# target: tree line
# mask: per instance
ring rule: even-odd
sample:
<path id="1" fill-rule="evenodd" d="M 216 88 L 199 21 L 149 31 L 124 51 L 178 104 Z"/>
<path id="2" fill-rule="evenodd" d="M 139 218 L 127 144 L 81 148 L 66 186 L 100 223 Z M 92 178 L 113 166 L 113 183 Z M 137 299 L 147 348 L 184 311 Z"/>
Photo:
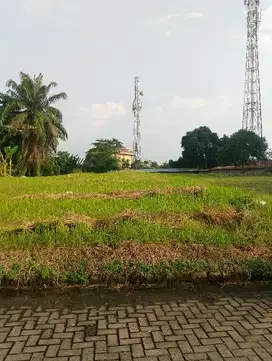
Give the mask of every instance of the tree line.
<path id="1" fill-rule="evenodd" d="M 202 126 L 186 133 L 186 135 L 181 138 L 181 156 L 177 161 L 170 160 L 168 164 L 169 168 L 188 168 L 207 169 L 219 166 L 244 166 L 249 164 L 256 163 L 260 160 L 267 159 L 268 153 L 268 145 L 265 138 L 259 136 L 254 132 L 242 129 L 229 136 L 223 134 L 223 137 L 219 137 L 217 133 L 213 132 L 206 126 Z"/>
<path id="2" fill-rule="evenodd" d="M 207 127 L 203 126 L 186 133 L 181 139 L 181 157 L 175 161 L 171 160 L 160 166 L 154 161 L 138 161 L 132 164 L 127 160 L 116 157 L 123 145 L 118 139 L 97 139 L 86 153 L 85 158 L 81 159 L 78 155 L 73 155 L 68 152 L 58 151 L 59 140 L 66 141 L 69 135 L 63 125 L 63 115 L 55 105 L 58 101 L 67 99 L 67 93 L 52 93 L 53 89 L 57 87 L 57 82 L 44 83 L 42 74 L 33 77 L 24 73 L 20 73 L 20 79 L 18 83 L 13 80 L 8 80 L 6 92 L 0 94 L 0 175 L 34 176 L 45 175 L 56 175 L 82 171 L 99 173 L 129 168 L 154 168 L 163 167 L 186 168 L 210 168 L 222 165 L 245 165 L 251 162 L 266 158 L 268 147 L 265 138 L 261 138 L 254 133 L 244 130 L 240 130 L 230 136 L 225 135 L 221 138 Z"/>

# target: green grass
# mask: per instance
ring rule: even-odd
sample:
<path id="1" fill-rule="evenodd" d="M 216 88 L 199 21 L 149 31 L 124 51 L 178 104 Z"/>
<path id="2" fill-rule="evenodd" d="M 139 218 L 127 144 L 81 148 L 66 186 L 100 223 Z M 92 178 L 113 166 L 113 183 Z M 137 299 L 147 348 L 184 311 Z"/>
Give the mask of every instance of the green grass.
<path id="1" fill-rule="evenodd" d="M 176 175 L 149 174 L 131 171 L 126 171 L 101 175 L 89 174 L 77 174 L 66 176 L 42 178 L 0 178 L 0 286 L 13 286 L 79 284 L 84 285 L 99 283 L 110 284 L 126 283 L 133 284 L 171 282 L 177 280 L 194 280 L 197 273 L 206 279 L 232 279 L 234 274 L 238 274 L 240 279 L 272 279 L 272 177 L 266 176 L 255 177 L 245 176 L 232 177 L 201 175 Z"/>
<path id="2" fill-rule="evenodd" d="M 237 176 L 233 177 L 221 176 L 209 176 L 209 183 L 218 185 L 243 188 L 248 190 L 252 190 L 259 193 L 263 195 L 267 194 L 272 195 L 272 177 L 269 173 L 269 175 L 257 176 Z"/>
<path id="3" fill-rule="evenodd" d="M 30 249 L 36 246 L 85 246 L 101 244 L 117 245 L 124 241 L 131 240 L 145 243 L 174 241 L 221 245 L 237 245 L 251 243 L 270 243 L 272 231 L 272 177 L 235 177 L 184 175 L 164 175 L 133 172 L 120 172 L 101 175 L 87 174 L 78 174 L 58 177 L 38 178 L 0 178 L 0 244 L 3 249 Z M 196 197 L 190 194 L 159 194 L 155 196 L 148 195 L 139 199 L 114 198 L 110 199 L 70 199 L 16 198 L 24 195 L 57 194 L 69 192 L 77 194 L 118 192 L 188 187 L 199 186 L 206 190 Z M 193 215 L 208 210 L 224 215 L 231 207 L 245 215 L 244 220 L 229 227 L 219 222 L 212 223 Z M 71 214 L 77 217 L 87 216 L 99 222 L 105 223 L 104 227 L 95 227 L 85 224 L 76 223 L 72 230 L 61 224 Z M 19 234 L 13 230 L 34 222 L 41 224 L 31 233 L 27 229 Z M 128 211 L 132 214 L 125 220 L 117 216 Z M 45 224 L 53 221 L 59 223 L 53 230 Z M 170 220 L 179 215 L 179 221 L 175 223 Z M 114 222 L 108 222 L 113 216 L 117 218 Z M 266 205 L 260 205 L 258 201 L 265 201 Z M 168 221 L 165 220 L 165 214 L 169 214 Z M 152 215 L 156 215 L 156 220 L 152 219 Z M 163 212 L 160 217 L 157 212 Z"/>
<path id="4" fill-rule="evenodd" d="M 98 265 L 95 271 L 89 269 L 87 261 L 76 261 L 66 265 L 59 269 L 41 264 L 37 264 L 33 262 L 25 262 L 15 263 L 8 270 L 1 266 L 0 269 L 0 287 L 14 287 L 18 288 L 23 287 L 56 287 L 68 285 L 79 285 L 83 286 L 96 285 L 102 285 L 112 287 L 128 286 L 145 287 L 151 285 L 156 285 L 162 287 L 169 286 L 186 282 L 212 282 L 235 281 L 264 281 L 272 280 L 272 262 L 264 259 L 251 259 L 244 261 L 217 263 L 206 260 L 189 261 L 181 259 L 176 261 L 161 262 L 151 265 L 140 262 L 132 262 L 125 264 L 119 261 L 115 261 L 104 265 Z"/>

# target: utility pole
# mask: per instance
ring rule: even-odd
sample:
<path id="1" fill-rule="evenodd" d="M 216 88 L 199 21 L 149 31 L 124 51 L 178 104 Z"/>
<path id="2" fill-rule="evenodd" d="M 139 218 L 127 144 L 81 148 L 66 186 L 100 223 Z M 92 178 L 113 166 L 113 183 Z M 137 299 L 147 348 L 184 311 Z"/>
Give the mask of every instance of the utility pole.
<path id="1" fill-rule="evenodd" d="M 260 4 L 260 0 L 244 0 L 244 4 L 247 9 L 247 33 L 246 54 L 245 75 L 244 96 L 243 117 L 242 128 L 248 130 L 255 132 L 258 135 L 262 137 L 263 135 L 262 112 L 261 101 L 261 90 L 260 81 L 259 60 L 258 33 L 261 20 L 261 13 L 259 8 Z"/>

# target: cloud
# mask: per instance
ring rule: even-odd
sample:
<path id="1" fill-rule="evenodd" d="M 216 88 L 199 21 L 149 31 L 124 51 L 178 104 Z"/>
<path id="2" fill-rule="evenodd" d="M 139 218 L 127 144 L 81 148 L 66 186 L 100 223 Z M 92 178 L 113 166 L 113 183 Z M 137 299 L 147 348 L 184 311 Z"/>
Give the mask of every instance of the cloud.
<path id="1" fill-rule="evenodd" d="M 260 50 L 266 53 L 272 54 L 272 5 L 269 5 L 266 10 L 262 12 L 261 21 L 259 32 L 259 44 Z M 246 31 L 243 32 L 239 32 L 228 35 L 231 40 L 242 40 L 246 43 L 247 35 Z"/>
<path id="2" fill-rule="evenodd" d="M 40 13 L 47 14 L 55 11 L 61 7 L 65 5 L 64 0 L 20 0 L 20 6 L 28 13 L 34 15 L 38 13 Z"/>
<path id="3" fill-rule="evenodd" d="M 97 104 L 92 104 L 92 114 L 93 118 L 98 119 L 96 118 L 104 119 L 108 119 L 117 116 L 121 116 L 126 114 L 126 111 L 124 105 L 120 103 L 108 102 L 109 103 Z"/>
<path id="4" fill-rule="evenodd" d="M 259 41 L 260 45 L 260 49 L 267 53 L 272 54 L 272 37 L 270 35 L 264 34 L 260 34 L 260 38 Z"/>
<path id="5" fill-rule="evenodd" d="M 246 33 L 244 32 L 239 32 L 235 33 L 229 34 L 229 39 L 234 40 L 240 40 L 244 39 L 245 41 L 246 37 Z"/>
<path id="6" fill-rule="evenodd" d="M 155 24 L 158 25 L 163 26 L 168 28 L 165 33 L 166 36 L 168 37 L 172 35 L 174 31 L 178 28 L 178 24 L 177 22 L 180 17 L 180 14 L 178 13 L 174 14 L 170 14 L 161 16 L 155 19 Z"/>
<path id="7" fill-rule="evenodd" d="M 164 106 L 163 105 L 159 105 L 155 107 L 156 112 L 161 114 L 162 112 L 163 114 Z"/>
<path id="8" fill-rule="evenodd" d="M 272 54 L 272 5 L 271 5 L 263 12 L 262 17 L 262 21 L 260 27 L 260 33 L 259 38 L 260 46 L 261 50 L 262 50 L 268 53 Z"/>
<path id="9" fill-rule="evenodd" d="M 173 15 L 168 15 L 160 18 L 159 21 L 162 24 L 170 26 L 170 28 L 166 31 L 165 35 L 168 37 L 170 36 L 178 29 L 179 25 L 177 21 L 180 17 L 182 15 L 178 14 L 171 14 Z M 183 15 L 184 19 L 198 19 L 204 16 L 204 14 L 197 12 L 189 12 L 191 13 L 186 13 Z"/>
<path id="10" fill-rule="evenodd" d="M 179 18 L 180 16 L 180 14 L 170 14 L 168 15 L 162 16 L 158 18 L 158 21 L 159 23 L 167 25 L 173 22 L 173 20 Z"/>
<path id="11" fill-rule="evenodd" d="M 261 32 L 266 32 L 270 33 L 271 36 L 272 34 L 272 5 L 271 5 L 262 13 L 262 17 L 261 28 L 260 27 Z"/>
<path id="12" fill-rule="evenodd" d="M 95 127 L 101 127 L 105 125 L 106 123 L 105 119 L 96 119 L 92 122 L 92 126 Z"/>
<path id="13" fill-rule="evenodd" d="M 203 17 L 204 15 L 203 13 L 197 12 L 191 12 L 189 13 L 185 13 L 184 16 L 185 19 L 198 19 Z"/>
<path id="14" fill-rule="evenodd" d="M 93 120 L 92 125 L 96 127 L 100 127 L 106 124 L 106 121 L 110 119 L 115 118 L 126 115 L 126 110 L 123 104 L 121 103 L 108 102 L 106 103 L 96 104 L 92 104 L 91 110 L 83 106 L 80 107 L 80 111 L 86 114 L 89 114 L 90 116 Z"/>
<path id="15" fill-rule="evenodd" d="M 172 35 L 174 31 L 178 28 L 178 25 L 177 24 L 173 24 L 169 30 L 167 30 L 165 34 L 167 37 Z"/>
<path id="16" fill-rule="evenodd" d="M 175 108 L 195 109 L 201 108 L 206 106 L 209 102 L 209 101 L 204 98 L 200 97 L 188 97 L 174 96 L 172 100 L 172 107 Z"/>
<path id="17" fill-rule="evenodd" d="M 168 27 L 168 28 L 165 33 L 165 36 L 169 37 L 177 30 L 179 25 L 178 22 L 181 16 L 179 13 L 175 13 L 177 14 L 170 14 L 162 16 L 157 19 L 157 23 Z M 198 19 L 204 16 L 204 14 L 199 12 L 189 12 L 191 13 L 186 13 L 182 16 L 186 19 Z"/>
<path id="18" fill-rule="evenodd" d="M 70 0 L 19 0 L 19 2 L 21 9 L 24 14 L 29 17 L 30 21 L 36 23 L 40 25 L 46 24 L 50 24 L 57 25 L 58 28 L 65 28 L 69 27 L 69 29 L 78 27 L 78 21 L 77 19 L 80 9 L 76 4 Z"/>
<path id="19" fill-rule="evenodd" d="M 217 95 L 215 98 L 211 99 L 206 99 L 202 97 L 188 97 L 174 96 L 172 100 L 172 108 L 193 109 L 205 108 L 208 109 L 218 107 L 221 109 L 227 109 L 233 106 L 233 104 L 231 98 L 227 95 Z"/>
<path id="20" fill-rule="evenodd" d="M 89 111 L 89 109 L 83 106 L 82 106 L 79 108 L 81 112 L 88 113 Z"/>
<path id="21" fill-rule="evenodd" d="M 233 103 L 231 98 L 227 95 L 219 95 L 215 100 L 218 104 L 219 102 L 220 107 L 223 107 L 227 109 L 233 106 Z"/>

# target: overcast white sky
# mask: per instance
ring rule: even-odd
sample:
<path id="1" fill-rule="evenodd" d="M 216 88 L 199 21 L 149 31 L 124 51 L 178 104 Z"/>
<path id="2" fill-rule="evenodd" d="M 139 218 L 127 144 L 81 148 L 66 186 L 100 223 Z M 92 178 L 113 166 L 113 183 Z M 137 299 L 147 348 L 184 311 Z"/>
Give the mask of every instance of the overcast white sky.
<path id="1" fill-rule="evenodd" d="M 142 126 L 143 158 L 161 161 L 177 158 L 180 154 L 180 141 L 185 132 L 201 125 L 206 125 L 220 134 L 233 132 L 241 128 L 245 54 L 245 11 L 242 0 L 61 0 L 2 0 L 0 15 L 0 90 L 4 92 L 6 80 L 10 78 L 18 81 L 18 72 L 23 71 L 33 75 L 42 72 L 46 82 L 53 80 L 59 83 L 59 91 L 67 91 L 68 101 L 58 104 L 64 115 L 64 123 L 69 133 L 69 141 L 60 148 L 83 155 L 93 141 L 101 137 L 117 137 L 128 147 L 132 147 L 132 131 L 133 119 L 131 109 L 133 97 L 133 77 L 139 75 L 141 87 L 145 93 L 142 114 Z M 260 36 L 260 65 L 262 89 L 264 132 L 271 146 L 272 143 L 272 0 L 261 0 L 263 19 Z"/>

